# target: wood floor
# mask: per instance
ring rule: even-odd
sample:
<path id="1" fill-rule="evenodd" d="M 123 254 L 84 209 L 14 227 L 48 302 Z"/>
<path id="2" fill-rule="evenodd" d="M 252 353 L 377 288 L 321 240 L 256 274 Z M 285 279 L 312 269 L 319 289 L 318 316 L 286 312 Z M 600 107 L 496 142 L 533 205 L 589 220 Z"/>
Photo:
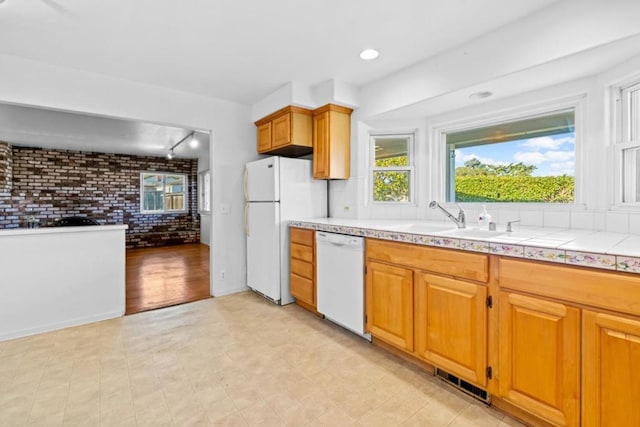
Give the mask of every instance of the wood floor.
<path id="1" fill-rule="evenodd" d="M 126 256 L 126 314 L 131 314 L 143 311 L 209 298 L 210 294 L 209 246 L 201 244 L 187 244 L 182 245 L 137 249 L 127 249 Z"/>

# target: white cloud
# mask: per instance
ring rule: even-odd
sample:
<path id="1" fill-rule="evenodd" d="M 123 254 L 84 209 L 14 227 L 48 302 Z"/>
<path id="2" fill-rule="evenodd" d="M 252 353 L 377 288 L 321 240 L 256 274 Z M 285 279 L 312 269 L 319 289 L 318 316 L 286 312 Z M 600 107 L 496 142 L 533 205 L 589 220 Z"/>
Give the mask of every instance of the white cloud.
<path id="1" fill-rule="evenodd" d="M 556 138 L 549 137 L 545 137 L 531 138 L 521 143 L 520 146 L 526 149 L 536 151 L 540 151 L 545 149 L 550 150 L 555 150 L 559 149 L 562 145 L 567 144 L 575 144 L 575 138 L 572 136 L 568 137 Z"/>
<path id="2" fill-rule="evenodd" d="M 549 175 L 568 175 L 573 176 L 575 173 L 575 161 L 567 161 L 565 162 L 550 163 L 548 166 L 549 168 Z"/>
<path id="3" fill-rule="evenodd" d="M 482 157 L 472 153 L 466 154 L 459 150 L 455 150 L 455 159 L 456 165 L 462 165 L 469 160 L 476 159 L 485 164 L 490 165 L 504 165 L 508 164 L 507 162 L 499 161 L 492 159 L 493 158 Z"/>
<path id="4" fill-rule="evenodd" d="M 572 160 L 576 157 L 574 151 L 547 151 L 545 152 L 518 152 L 513 155 L 516 162 L 521 162 L 528 164 L 539 165 L 546 162 L 562 162 Z"/>

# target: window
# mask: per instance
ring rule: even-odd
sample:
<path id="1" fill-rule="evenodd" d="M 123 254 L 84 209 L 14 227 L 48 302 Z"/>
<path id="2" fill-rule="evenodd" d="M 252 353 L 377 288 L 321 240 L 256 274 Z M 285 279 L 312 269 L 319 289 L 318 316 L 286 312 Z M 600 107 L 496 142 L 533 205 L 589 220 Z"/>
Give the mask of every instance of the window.
<path id="1" fill-rule="evenodd" d="M 446 166 L 446 199 L 450 202 L 528 202 L 551 203 L 573 203 L 575 199 L 575 163 L 576 153 L 575 108 L 562 110 L 520 118 L 491 125 L 447 132 L 445 136 L 447 161 Z"/>
<path id="2" fill-rule="evenodd" d="M 413 201 L 413 188 L 414 162 L 413 158 L 414 134 L 405 134 L 403 135 L 371 135 L 370 140 L 371 162 L 372 202 L 381 202 L 409 203 Z"/>
<path id="3" fill-rule="evenodd" d="M 636 83 L 632 85 L 620 88 L 620 96 L 619 103 L 621 115 L 619 137 L 616 145 L 617 151 L 617 155 L 620 160 L 621 190 L 621 202 L 627 204 L 640 204 L 640 83 Z"/>
<path id="4" fill-rule="evenodd" d="M 199 191 L 198 204 L 199 211 L 202 212 L 209 213 L 211 210 L 210 187 L 211 174 L 209 170 L 199 173 L 199 182 L 198 187 Z"/>
<path id="5" fill-rule="evenodd" d="M 187 212 L 187 177 L 185 174 L 152 172 L 143 172 L 141 175 L 141 213 L 166 213 Z"/>

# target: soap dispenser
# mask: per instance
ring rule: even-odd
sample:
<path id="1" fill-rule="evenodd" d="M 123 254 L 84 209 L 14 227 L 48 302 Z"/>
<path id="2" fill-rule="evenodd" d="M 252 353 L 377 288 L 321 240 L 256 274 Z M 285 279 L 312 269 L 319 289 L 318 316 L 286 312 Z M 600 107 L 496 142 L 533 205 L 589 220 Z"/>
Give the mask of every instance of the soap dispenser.
<path id="1" fill-rule="evenodd" d="M 488 212 L 486 208 L 486 205 L 483 205 L 482 209 L 478 216 L 478 223 L 480 227 L 487 226 L 491 221 L 491 216 Z"/>

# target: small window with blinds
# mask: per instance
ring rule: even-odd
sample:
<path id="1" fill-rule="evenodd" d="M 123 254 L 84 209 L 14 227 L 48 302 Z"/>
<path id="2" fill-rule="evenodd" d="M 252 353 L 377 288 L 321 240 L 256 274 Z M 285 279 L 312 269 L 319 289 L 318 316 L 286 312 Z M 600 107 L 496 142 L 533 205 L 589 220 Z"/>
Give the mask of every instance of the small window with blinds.
<path id="1" fill-rule="evenodd" d="M 446 133 L 447 160 L 446 193 L 448 202 L 468 202 L 575 203 L 575 169 L 576 149 L 575 110 L 572 108 L 485 126 Z"/>

